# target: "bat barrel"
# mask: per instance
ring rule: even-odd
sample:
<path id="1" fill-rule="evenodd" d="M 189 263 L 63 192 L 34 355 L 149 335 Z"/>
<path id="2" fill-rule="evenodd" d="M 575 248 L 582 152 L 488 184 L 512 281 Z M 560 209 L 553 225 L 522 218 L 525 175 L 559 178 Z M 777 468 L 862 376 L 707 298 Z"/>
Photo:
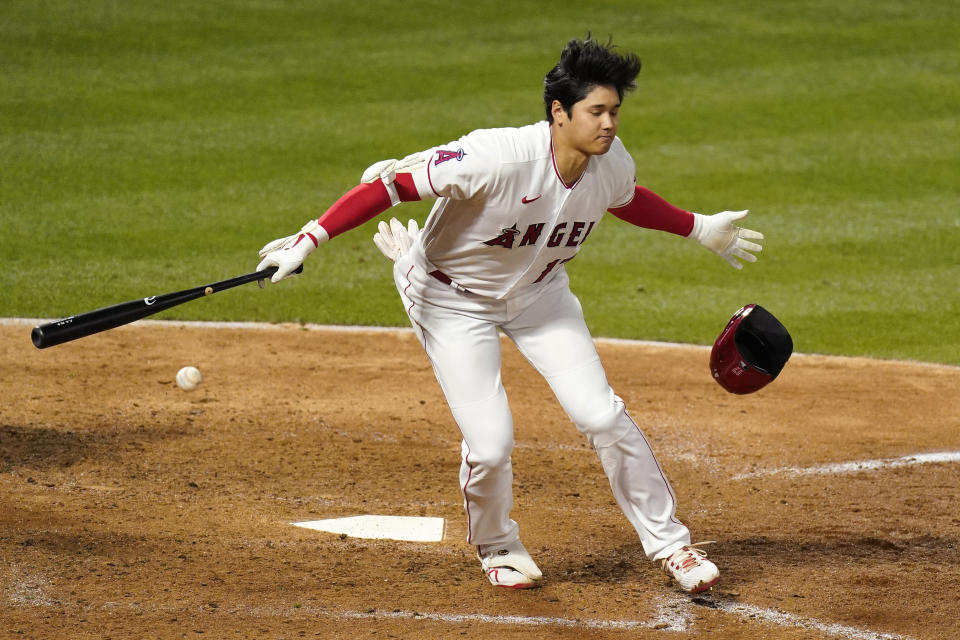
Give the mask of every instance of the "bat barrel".
<path id="1" fill-rule="evenodd" d="M 46 348 L 124 325 L 173 305 L 169 304 L 152 306 L 140 300 L 114 305 L 86 313 L 66 318 L 34 327 L 31 332 L 31 339 L 36 348 Z"/>
<path id="2" fill-rule="evenodd" d="M 272 276 L 276 271 L 277 267 L 270 267 L 261 271 L 250 273 L 207 285 L 172 293 L 124 302 L 51 322 L 35 327 L 31 332 L 31 339 L 36 348 L 40 349 L 49 347 L 121 326 L 200 297 L 208 296 L 213 293 Z M 302 266 L 296 270 L 297 274 L 302 270 Z"/>

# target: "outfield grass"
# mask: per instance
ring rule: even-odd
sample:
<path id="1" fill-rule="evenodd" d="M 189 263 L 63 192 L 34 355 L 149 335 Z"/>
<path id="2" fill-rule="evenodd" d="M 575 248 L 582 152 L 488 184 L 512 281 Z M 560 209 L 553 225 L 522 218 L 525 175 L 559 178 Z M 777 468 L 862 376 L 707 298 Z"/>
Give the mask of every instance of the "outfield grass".
<path id="1" fill-rule="evenodd" d="M 620 134 L 637 163 L 639 180 L 679 206 L 702 212 L 750 208 L 749 225 L 768 235 L 761 261 L 738 272 L 685 239 L 629 227 L 611 216 L 568 267 L 595 335 L 710 344 L 731 313 L 748 301 L 765 305 L 790 327 L 799 351 L 914 359 L 960 364 L 960 82 L 960 6 L 950 2 L 633 2 L 528 2 L 289 2 L 254 0 L 195 2 L 8 0 L 0 6 L 0 251 L 5 263 L 0 282 L 0 316 L 58 317 L 139 296 L 185 288 L 252 270 L 263 243 L 294 231 L 353 185 L 368 164 L 444 142 L 479 127 L 525 124 L 542 118 L 541 82 L 566 40 L 590 30 L 642 55 L 640 88 L 624 105 Z M 302 277 L 262 291 L 249 286 L 162 313 L 161 318 L 286 321 L 403 326 L 406 320 L 393 290 L 388 265 L 370 242 L 374 222 L 313 254 Z M 417 202 L 391 213 L 424 219 L 429 207 Z"/>

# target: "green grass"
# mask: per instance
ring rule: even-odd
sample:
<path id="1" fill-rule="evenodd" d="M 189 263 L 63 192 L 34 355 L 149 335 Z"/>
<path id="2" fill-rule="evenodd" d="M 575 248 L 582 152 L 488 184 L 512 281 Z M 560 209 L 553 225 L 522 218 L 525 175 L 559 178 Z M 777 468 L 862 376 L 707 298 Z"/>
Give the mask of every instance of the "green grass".
<path id="1" fill-rule="evenodd" d="M 566 40 L 590 30 L 642 55 L 639 90 L 626 101 L 619 133 L 636 160 L 639 180 L 679 206 L 702 212 L 750 208 L 749 225 L 768 235 L 761 260 L 739 272 L 685 239 L 633 228 L 611 217 L 600 226 L 569 269 L 595 335 L 709 344 L 739 305 L 758 301 L 789 327 L 799 351 L 960 363 L 960 48 L 960 6 L 950 2 L 637 2 L 553 3 L 547 12 L 541 2 L 290 2 L 262 0 L 195 2 L 9 0 L 0 5 L 0 131 L 0 316 L 59 317 L 140 296 L 194 286 L 253 270 L 260 245 L 297 229 L 351 187 L 370 163 L 442 143 L 477 127 L 527 124 L 542 117 L 541 82 Z M 311 255 L 302 277 L 262 291 L 248 286 L 164 312 L 160 318 L 284 321 L 400 326 L 407 323 L 391 283 L 389 267 L 370 241 L 373 222 Z M 389 214 L 424 219 L 429 206 L 418 202 Z"/>

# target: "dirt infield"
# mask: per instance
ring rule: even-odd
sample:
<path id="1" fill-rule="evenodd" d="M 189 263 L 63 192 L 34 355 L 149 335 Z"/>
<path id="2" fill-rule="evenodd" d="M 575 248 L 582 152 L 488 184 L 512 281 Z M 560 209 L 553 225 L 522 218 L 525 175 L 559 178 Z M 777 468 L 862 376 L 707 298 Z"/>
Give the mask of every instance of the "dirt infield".
<path id="1" fill-rule="evenodd" d="M 0 324 L 0 365 L 4 384 L 0 418 L 0 638 L 560 638 L 927 639 L 960 637 L 960 462 L 960 368 L 796 355 L 775 383 L 751 397 L 730 396 L 709 378 L 705 349 L 600 342 L 610 381 L 653 444 L 680 500 L 679 514 L 698 540 L 717 540 L 707 549 L 722 571 L 721 583 L 703 598 L 681 595 L 643 555 L 636 536 L 614 503 L 599 462 L 554 401 L 546 385 L 510 346 L 505 347 L 504 381 L 516 417 L 515 510 L 525 544 L 546 574 L 544 587 L 519 593 L 488 586 L 466 541 L 458 486 L 459 438 L 426 359 L 411 333 L 312 330 L 296 327 L 249 329 L 140 323 L 41 351 L 31 346 L 28 324 Z M 448 533 L 439 544 L 367 540 L 301 529 L 289 523 L 357 514 L 420 515 L 445 517 Z M 172 380 L 184 365 L 197 365 L 206 378 L 198 390 L 184 393 Z M 945 451 L 944 460 L 896 458 Z M 821 465 L 861 462 L 860 471 Z"/>

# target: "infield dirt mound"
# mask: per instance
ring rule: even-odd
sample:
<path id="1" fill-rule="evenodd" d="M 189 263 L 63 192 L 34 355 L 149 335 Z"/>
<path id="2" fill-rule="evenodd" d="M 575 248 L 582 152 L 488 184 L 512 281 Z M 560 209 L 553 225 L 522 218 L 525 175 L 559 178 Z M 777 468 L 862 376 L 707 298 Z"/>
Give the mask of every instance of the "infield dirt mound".
<path id="1" fill-rule="evenodd" d="M 259 330 L 143 322 L 42 351 L 31 346 L 28 324 L 0 325 L 0 364 L 4 384 L 0 423 L 0 561 L 0 637 L 23 638 L 260 638 L 337 637 L 665 638 L 689 635 L 716 638 L 956 638 L 960 569 L 960 476 L 957 462 L 920 464 L 841 474 L 795 475 L 777 469 L 890 458 L 932 451 L 960 451 L 960 368 L 796 355 L 776 382 L 753 396 L 730 396 L 709 378 L 705 349 L 601 342 L 599 348 L 612 384 L 648 437 L 679 497 L 679 514 L 698 540 L 717 540 L 707 549 L 722 571 L 721 582 L 706 599 L 678 595 L 662 572 L 645 559 L 634 533 L 614 503 L 599 462 L 554 401 L 545 383 L 506 342 L 504 380 L 516 421 L 515 512 L 524 541 L 546 575 L 543 588 L 524 592 L 498 591 L 487 585 L 465 537 L 458 485 L 459 437 L 425 357 L 411 333 L 308 330 L 290 325 Z M 363 540 L 299 529 L 289 522 L 361 514 L 443 516 L 448 534 L 441 544 Z M 173 383 L 178 368 L 196 365 L 205 377 L 199 389 L 185 393 Z M 749 611 L 789 613 L 786 622 Z"/>

